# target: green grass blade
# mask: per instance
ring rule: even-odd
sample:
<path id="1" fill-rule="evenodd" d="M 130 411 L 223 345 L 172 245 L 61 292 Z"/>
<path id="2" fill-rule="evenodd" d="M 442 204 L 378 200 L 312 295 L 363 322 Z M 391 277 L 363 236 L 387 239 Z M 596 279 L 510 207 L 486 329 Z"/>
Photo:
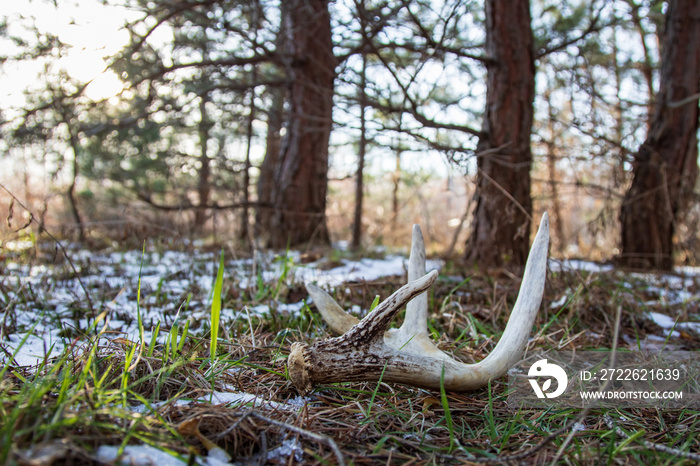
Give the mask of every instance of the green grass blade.
<path id="1" fill-rule="evenodd" d="M 141 287 L 142 271 L 145 253 L 145 242 L 144 240 L 142 251 L 142 255 L 139 269 L 137 291 L 137 300 L 136 304 L 138 325 L 139 329 L 139 341 L 142 346 L 144 342 L 144 329 L 142 317 L 140 310 Z"/>
<path id="2" fill-rule="evenodd" d="M 184 345 L 186 339 L 188 335 L 189 326 L 190 322 L 189 320 L 186 320 L 182 334 L 178 343 L 177 351 L 181 356 Z"/>
<path id="3" fill-rule="evenodd" d="M 382 382 L 383 376 L 386 369 L 388 363 L 386 363 L 383 368 L 376 386 L 375 389 L 372 394 L 367 411 L 367 417 L 369 418 L 374 401 L 377 394 L 380 386 Z"/>
<path id="4" fill-rule="evenodd" d="M 453 421 L 449 407 L 449 404 L 444 386 L 445 367 L 443 363 L 441 373 L 440 384 L 440 388 L 441 404 L 443 408 L 445 414 L 445 418 L 449 434 L 450 444 L 450 450 L 454 447 L 455 443 L 454 438 L 454 428 Z"/>
<path id="5" fill-rule="evenodd" d="M 211 334 L 210 351 L 210 358 L 213 363 L 216 357 L 221 305 L 221 298 L 223 286 L 224 262 L 224 250 L 222 249 L 220 257 L 219 266 L 213 292 L 210 321 Z"/>
<path id="6" fill-rule="evenodd" d="M 152 357 L 157 339 L 158 336 L 160 331 L 161 321 L 159 320 L 155 328 L 152 333 L 151 341 L 150 341 L 148 349 L 147 354 L 148 357 Z"/>

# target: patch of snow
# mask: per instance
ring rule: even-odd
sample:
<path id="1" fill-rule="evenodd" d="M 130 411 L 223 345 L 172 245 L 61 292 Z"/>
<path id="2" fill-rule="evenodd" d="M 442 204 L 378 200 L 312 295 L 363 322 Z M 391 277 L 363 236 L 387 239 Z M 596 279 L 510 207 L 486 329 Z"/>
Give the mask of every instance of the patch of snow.
<path id="1" fill-rule="evenodd" d="M 700 267 L 682 266 L 678 266 L 674 268 L 674 271 L 682 275 L 687 276 L 696 277 L 700 276 Z"/>
<path id="2" fill-rule="evenodd" d="M 225 392 L 215 391 L 201 398 L 200 400 L 209 402 L 213 404 L 238 405 L 251 403 L 256 407 L 268 407 L 272 409 L 279 409 L 296 411 L 298 407 L 293 405 L 266 400 L 255 395 L 242 392 Z"/>
<path id="3" fill-rule="evenodd" d="M 554 309 L 558 308 L 562 306 L 566 303 L 569 298 L 569 294 L 563 294 L 561 298 L 557 300 L 550 303 L 550 309 Z"/>
<path id="4" fill-rule="evenodd" d="M 297 397 L 287 400 L 287 404 L 298 407 L 302 407 L 306 405 L 307 403 L 311 403 L 313 401 L 311 397 L 307 396 L 297 396 Z"/>
<path id="5" fill-rule="evenodd" d="M 304 282 L 311 281 L 322 287 L 336 287 L 346 282 L 359 280 L 370 281 L 389 276 L 406 275 L 408 259 L 404 256 L 390 255 L 382 259 L 362 259 L 358 261 L 343 260 L 344 265 L 320 272 L 317 268 L 301 267 L 296 270 L 295 277 L 298 281 Z M 426 260 L 426 271 L 442 268 L 442 261 L 436 260 Z"/>
<path id="6" fill-rule="evenodd" d="M 231 458 L 225 450 L 219 447 L 215 447 L 209 451 L 207 456 L 206 461 L 209 466 L 220 466 L 229 465 Z"/>
<path id="7" fill-rule="evenodd" d="M 654 323 L 662 328 L 667 329 L 673 328 L 676 324 L 676 320 L 669 316 L 656 312 L 650 312 L 649 315 L 650 318 Z"/>
<path id="8" fill-rule="evenodd" d="M 250 312 L 256 315 L 262 315 L 269 314 L 270 310 L 270 306 L 266 304 L 259 304 L 248 308 Z"/>
<path id="9" fill-rule="evenodd" d="M 548 264 L 549 270 L 553 272 L 572 271 L 600 272 L 607 272 L 613 270 L 613 265 L 599 264 L 594 262 L 575 259 L 567 259 L 563 260 L 555 259 L 549 259 Z"/>
<path id="10" fill-rule="evenodd" d="M 127 445 L 124 449 L 122 456 L 118 456 L 119 446 L 113 446 L 103 445 L 98 448 L 96 454 L 98 461 L 106 463 L 113 463 L 125 465 L 146 466 L 158 465 L 159 466 L 183 466 L 189 463 L 177 457 L 149 445 Z"/>
<path id="11" fill-rule="evenodd" d="M 149 445 L 127 445 L 124 450 L 121 456 L 118 455 L 119 447 L 115 446 L 104 445 L 97 448 L 96 455 L 98 461 L 122 465 L 135 466 L 151 466 L 155 465 L 162 466 L 183 466 L 187 465 L 189 460 L 184 460 L 179 457 Z M 202 466 L 222 466 L 231 465 L 229 456 L 222 448 L 214 448 L 206 458 L 194 457 L 195 464 Z"/>
<path id="12" fill-rule="evenodd" d="M 681 346 L 669 342 L 669 335 L 665 336 L 651 335 L 647 335 L 641 340 L 637 338 L 624 334 L 623 339 L 627 344 L 630 349 L 635 350 L 641 349 L 643 351 L 654 353 L 662 351 L 673 351 L 680 350 Z M 670 337 L 679 336 L 679 332 L 673 332 Z"/>
<path id="13" fill-rule="evenodd" d="M 274 410 L 280 410 L 297 412 L 299 408 L 304 406 L 304 401 L 299 402 L 299 399 L 293 399 L 286 403 L 282 403 L 268 400 L 252 394 L 236 391 L 215 391 L 194 400 L 185 398 L 177 399 L 174 403 L 175 406 L 185 406 L 194 403 L 207 403 L 217 405 L 237 406 L 247 404 L 251 404 L 256 408 L 266 408 Z M 129 407 L 131 411 L 139 413 L 146 413 L 150 410 L 143 404 L 139 404 Z M 156 409 L 169 402 L 168 401 L 150 403 L 150 407 Z"/>
<path id="14" fill-rule="evenodd" d="M 22 341 L 28 334 L 22 333 L 8 335 L 9 342 L 6 346 L 6 350 L 14 355 L 14 361 L 20 366 L 33 366 L 51 358 L 59 356 L 65 346 L 63 341 L 58 335 L 59 329 L 47 330 L 48 335 L 42 338 L 32 334 L 27 337 L 23 345 L 17 350 Z M 4 353 L 0 357 L 0 363 L 4 363 L 7 357 Z"/>
<path id="15" fill-rule="evenodd" d="M 688 330 L 700 334 L 700 322 L 678 322 L 670 316 L 656 312 L 649 312 L 650 319 L 657 325 L 664 329 L 674 329 L 673 336 L 681 336 L 677 330 Z"/>
<path id="16" fill-rule="evenodd" d="M 348 251 L 349 249 L 349 241 L 345 240 L 341 240 L 333 243 L 333 247 L 341 251 Z"/>
<path id="17" fill-rule="evenodd" d="M 31 248 L 35 245 L 32 241 L 24 240 L 17 240 L 15 241 L 0 242 L 0 246 L 5 249 L 12 251 L 21 251 L 26 250 Z"/>
<path id="18" fill-rule="evenodd" d="M 193 402 L 188 399 L 183 399 L 181 398 L 174 401 L 162 401 L 150 403 L 150 408 L 156 410 L 161 406 L 166 404 L 170 404 L 176 406 L 184 406 L 188 405 Z M 142 414 L 149 413 L 150 409 L 144 404 L 138 404 L 128 408 L 133 412 Z"/>
<path id="19" fill-rule="evenodd" d="M 301 302 L 288 304 L 282 303 L 278 303 L 277 308 L 278 312 L 287 312 L 293 315 L 298 315 L 301 311 L 305 304 L 303 300 Z"/>
<path id="20" fill-rule="evenodd" d="M 286 463 L 287 458 L 289 458 L 293 455 L 296 462 L 301 464 L 303 461 L 304 451 L 302 445 L 296 436 L 295 438 L 283 440 L 282 445 L 269 451 L 267 455 L 267 461 L 271 461 L 281 459 Z"/>

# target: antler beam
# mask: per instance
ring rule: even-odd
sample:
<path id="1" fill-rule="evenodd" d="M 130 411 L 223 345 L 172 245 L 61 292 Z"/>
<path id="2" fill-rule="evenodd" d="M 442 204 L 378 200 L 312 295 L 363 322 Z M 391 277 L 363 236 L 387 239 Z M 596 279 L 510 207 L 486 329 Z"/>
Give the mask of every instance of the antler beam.
<path id="1" fill-rule="evenodd" d="M 545 212 L 530 252 L 519 294 L 503 335 L 494 350 L 480 363 L 466 364 L 456 361 L 435 347 L 427 333 L 427 296 L 424 292 L 434 283 L 438 275 L 436 270 L 425 275 L 425 248 L 419 226 L 414 226 L 411 255 L 409 261 L 409 283 L 398 290 L 360 321 L 349 315 L 325 292 L 313 284 L 306 284 L 307 288 L 322 316 L 333 330 L 344 335 L 309 345 L 294 342 L 288 360 L 289 377 L 300 391 L 307 392 L 320 383 L 379 380 L 402 383 L 423 388 L 440 389 L 441 381 L 446 390 L 457 391 L 474 390 L 503 375 L 521 359 L 544 292 L 549 236 L 549 220 Z M 407 305 L 405 321 L 399 329 L 388 329 L 390 322 L 404 305 Z"/>

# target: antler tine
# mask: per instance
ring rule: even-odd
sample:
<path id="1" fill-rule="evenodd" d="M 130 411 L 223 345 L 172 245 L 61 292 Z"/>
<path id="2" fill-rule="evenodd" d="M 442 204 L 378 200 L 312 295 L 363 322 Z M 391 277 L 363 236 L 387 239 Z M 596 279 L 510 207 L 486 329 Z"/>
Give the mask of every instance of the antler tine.
<path id="1" fill-rule="evenodd" d="M 494 350 L 483 360 L 478 363 L 470 365 L 459 363 L 457 367 L 445 370 L 445 387 L 457 391 L 465 391 L 479 388 L 487 384 L 489 380 L 495 379 L 502 376 L 522 358 L 533 325 L 543 297 L 547 270 L 547 260 L 549 241 L 549 223 L 548 214 L 544 212 L 538 231 L 529 253 L 519 293 L 504 332 Z"/>
<path id="2" fill-rule="evenodd" d="M 321 315 L 324 320 L 335 333 L 343 334 L 359 322 L 359 319 L 345 312 L 342 308 L 331 296 L 318 286 L 312 283 L 306 283 L 305 286 Z"/>
<path id="3" fill-rule="evenodd" d="M 384 338 L 385 342 L 392 348 L 414 354 L 429 356 L 441 359 L 450 357 L 435 347 L 429 336 L 427 329 L 428 307 L 428 297 L 426 292 L 414 297 L 407 305 L 404 321 L 398 329 L 389 329 Z M 408 281 L 413 281 L 426 273 L 426 257 L 424 241 L 420 226 L 415 224 L 412 231 L 412 244 L 408 267 Z"/>
<path id="4" fill-rule="evenodd" d="M 549 223 L 548 214 L 544 212 L 538 231 L 530 250 L 518 296 L 505 329 L 498 343 L 494 349 L 480 364 L 487 372 L 502 375 L 520 360 L 525 350 L 531 329 L 533 325 L 543 297 L 547 270 L 547 258 L 549 243 Z"/>

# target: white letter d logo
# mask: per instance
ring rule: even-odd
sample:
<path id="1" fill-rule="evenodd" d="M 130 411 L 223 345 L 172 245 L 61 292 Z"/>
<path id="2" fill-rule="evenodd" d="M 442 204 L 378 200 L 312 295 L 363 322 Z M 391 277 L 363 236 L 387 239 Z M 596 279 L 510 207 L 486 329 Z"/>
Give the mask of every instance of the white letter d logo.
<path id="1" fill-rule="evenodd" d="M 561 395 L 566 390 L 568 383 L 568 378 L 565 371 L 558 365 L 547 362 L 547 359 L 543 359 L 534 363 L 530 368 L 528 374 L 530 383 L 534 391 L 538 398 L 555 398 Z M 557 387 L 555 391 L 548 393 L 547 392 L 551 385 L 553 377 L 557 382 Z M 549 377 L 543 384 L 541 388 L 534 377 Z"/>

